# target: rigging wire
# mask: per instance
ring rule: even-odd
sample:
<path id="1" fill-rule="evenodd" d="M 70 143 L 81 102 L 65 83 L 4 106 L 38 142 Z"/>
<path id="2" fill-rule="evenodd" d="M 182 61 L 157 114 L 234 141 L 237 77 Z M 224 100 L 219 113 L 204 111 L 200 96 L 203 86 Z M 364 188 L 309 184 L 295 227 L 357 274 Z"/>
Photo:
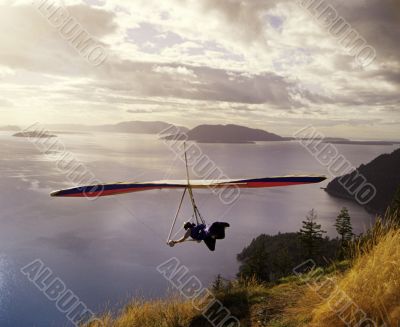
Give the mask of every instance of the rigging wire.
<path id="1" fill-rule="evenodd" d="M 192 189 L 190 182 L 190 178 L 188 165 L 186 147 L 186 142 L 184 142 L 184 154 L 186 170 L 187 180 L 188 189 L 192 205 L 193 209 L 193 214 L 196 220 L 196 225 L 201 224 L 199 223 L 205 224 L 205 221 L 201 215 L 199 210 L 195 202 L 195 201 Z"/>
<path id="2" fill-rule="evenodd" d="M 201 215 L 195 201 L 192 189 L 190 182 L 189 168 L 188 165 L 186 149 L 186 143 L 184 143 L 184 154 L 186 170 L 187 180 L 187 187 L 185 188 L 183 193 L 176 213 L 171 226 L 170 231 L 167 238 L 167 243 L 168 245 L 172 234 L 178 217 L 182 207 L 183 201 L 185 197 L 187 191 L 188 191 L 193 209 L 193 212 L 192 219 L 195 218 L 196 222 L 197 225 L 201 223 L 201 224 L 205 224 L 205 221 Z"/>
<path id="3" fill-rule="evenodd" d="M 172 223 L 167 239 L 167 243 L 168 245 L 174 230 L 177 219 L 182 208 L 183 201 L 185 198 L 186 192 L 188 191 L 190 198 L 191 204 L 192 202 L 193 212 L 192 219 L 195 218 L 196 220 L 196 224 L 199 225 L 200 223 L 205 225 L 206 223 L 201 214 L 198 207 L 197 208 L 196 202 L 194 198 L 192 187 L 190 184 L 189 166 L 188 164 L 186 150 L 186 142 L 184 143 L 185 157 L 186 174 L 187 182 L 187 186 L 183 192 L 181 199 L 179 203 L 178 209 L 176 212 L 174 219 L 173 218 Z"/>
<path id="4" fill-rule="evenodd" d="M 181 198 L 179 206 L 175 216 L 173 220 L 167 240 L 167 244 L 169 242 L 174 228 L 180 211 L 182 206 L 183 201 L 187 190 L 187 188 L 185 188 Z"/>

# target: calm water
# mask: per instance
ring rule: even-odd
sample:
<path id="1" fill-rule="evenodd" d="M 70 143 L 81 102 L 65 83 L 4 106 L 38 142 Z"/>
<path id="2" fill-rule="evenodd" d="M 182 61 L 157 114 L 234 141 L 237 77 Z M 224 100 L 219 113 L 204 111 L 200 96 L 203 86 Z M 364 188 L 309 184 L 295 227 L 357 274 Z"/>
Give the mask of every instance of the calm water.
<path id="1" fill-rule="evenodd" d="M 203 244 L 190 243 L 172 248 L 165 246 L 165 240 L 181 195 L 178 191 L 152 191 L 96 200 L 51 198 L 47 194 L 52 190 L 72 186 L 63 172 L 59 171 L 52 159 L 43 155 L 26 139 L 13 138 L 4 133 L 0 133 L 0 326 L 69 326 L 67 321 L 55 308 L 53 304 L 20 273 L 20 268 L 36 259 L 41 259 L 93 311 L 121 307 L 131 296 L 142 295 L 149 298 L 163 295 L 169 286 L 154 267 L 175 255 L 206 285 L 219 273 L 228 278 L 234 277 L 237 271 L 236 254 L 255 237 L 261 233 L 293 232 L 299 230 L 302 220 L 310 209 L 315 208 L 325 230 L 334 235 L 333 221 L 342 206 L 349 207 L 356 233 L 364 230 L 373 218 L 360 207 L 347 201 L 332 198 L 319 188 L 326 184 L 242 191 L 239 200 L 229 207 L 222 204 L 217 197 L 206 191 L 195 193 L 201 212 L 209 220 L 225 220 L 231 223 L 226 240 L 219 242 L 215 253 L 209 252 Z M 185 178 L 184 166 L 165 145 L 154 136 L 115 134 L 97 135 L 61 135 L 60 139 L 77 160 L 87 165 L 97 178 L 105 182 L 124 181 L 146 181 L 167 178 Z M 231 178 L 261 177 L 273 175 L 309 173 L 326 174 L 326 170 L 298 144 L 290 142 L 277 142 L 248 145 L 201 145 L 202 150 Z M 395 150 L 390 146 L 362 146 L 338 145 L 339 150 L 356 166 L 368 162 L 380 154 Z M 183 211 L 183 217 L 192 215 L 187 202 Z"/>

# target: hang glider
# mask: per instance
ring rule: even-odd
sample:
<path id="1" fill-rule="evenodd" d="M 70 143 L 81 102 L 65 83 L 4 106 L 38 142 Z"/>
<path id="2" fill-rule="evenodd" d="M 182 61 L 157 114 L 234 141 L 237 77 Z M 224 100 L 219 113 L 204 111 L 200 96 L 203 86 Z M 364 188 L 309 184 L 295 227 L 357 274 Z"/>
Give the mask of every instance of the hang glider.
<path id="1" fill-rule="evenodd" d="M 290 176 L 270 177 L 250 179 L 209 180 L 177 180 L 167 180 L 147 182 L 122 183 L 106 184 L 84 186 L 61 190 L 51 193 L 51 197 L 94 197 L 109 196 L 136 192 L 163 189 L 185 189 L 190 188 L 194 189 L 233 188 L 264 188 L 295 185 L 319 183 L 325 180 L 326 176 Z"/>
<path id="2" fill-rule="evenodd" d="M 193 189 L 212 189 L 235 188 L 264 188 L 285 186 L 320 183 L 327 178 L 324 176 L 317 176 L 313 175 L 303 176 L 283 176 L 247 179 L 204 180 L 190 180 L 189 171 L 186 149 L 186 144 L 184 144 L 185 148 L 184 152 L 187 180 L 166 180 L 146 182 L 120 183 L 83 186 L 56 191 L 51 193 L 51 197 L 99 197 L 116 195 L 144 191 L 163 189 L 183 189 L 183 193 L 166 242 L 170 246 L 174 244 L 171 237 L 181 209 L 186 194 L 188 192 L 193 209 L 192 219 L 198 225 L 207 225 L 196 204 L 193 193 Z"/>

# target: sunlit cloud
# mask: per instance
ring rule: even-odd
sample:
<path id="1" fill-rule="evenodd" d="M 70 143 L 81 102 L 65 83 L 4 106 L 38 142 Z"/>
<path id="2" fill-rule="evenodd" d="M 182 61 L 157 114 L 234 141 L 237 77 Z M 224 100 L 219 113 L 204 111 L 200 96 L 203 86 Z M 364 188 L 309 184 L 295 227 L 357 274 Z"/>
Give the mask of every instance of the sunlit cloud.
<path id="1" fill-rule="evenodd" d="M 0 118 L 4 124 L 28 124 L 38 119 L 46 123 L 90 121 L 94 124 L 117 122 L 123 120 L 165 120 L 190 127 L 200 123 L 236 123 L 262 128 L 285 135 L 310 122 L 322 128 L 326 134 L 354 137 L 370 137 L 371 133 L 383 138 L 394 138 L 398 136 L 400 92 L 400 68 L 398 35 L 400 30 L 398 5 L 392 0 L 345 3 L 333 0 L 332 5 L 377 49 L 377 58 L 370 66 L 363 68 L 319 25 L 295 2 L 285 0 L 269 1 L 253 0 L 249 1 L 175 0 L 141 0 L 79 1 L 64 1 L 66 10 L 108 51 L 107 60 L 98 67 L 90 66 L 44 17 L 40 15 L 31 1 L 9 1 L 0 7 L 0 26 L 3 35 L 0 47 Z"/>

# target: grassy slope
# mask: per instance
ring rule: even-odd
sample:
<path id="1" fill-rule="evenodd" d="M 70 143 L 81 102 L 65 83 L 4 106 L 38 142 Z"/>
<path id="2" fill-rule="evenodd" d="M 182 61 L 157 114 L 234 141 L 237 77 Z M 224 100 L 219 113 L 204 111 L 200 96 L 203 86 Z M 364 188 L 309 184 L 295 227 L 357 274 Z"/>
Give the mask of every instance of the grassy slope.
<path id="1" fill-rule="evenodd" d="M 342 327 L 346 326 L 345 321 L 349 322 L 360 317 L 362 311 L 380 327 L 385 321 L 388 326 L 396 326 L 400 321 L 400 230 L 391 226 L 390 230 L 384 229 L 377 230 L 365 245 L 359 248 L 357 257 L 350 267 L 345 263 L 334 268 L 317 271 L 307 282 L 294 276 L 283 279 L 279 285 L 269 286 L 252 281 L 243 284 L 235 281 L 216 293 L 217 298 L 240 320 L 242 326 L 292 327 L 307 326 Z M 167 299 L 147 302 L 136 300 L 129 305 L 115 318 L 106 313 L 102 318 L 104 326 L 123 327 L 183 327 L 187 326 L 194 327 L 212 326 L 202 316 L 200 312 L 195 310 L 190 301 L 185 301 L 174 295 Z M 309 283 L 314 283 L 312 288 Z"/>
<path id="2" fill-rule="evenodd" d="M 281 318 L 287 305 L 294 305 L 299 298 L 303 295 L 307 286 L 297 281 L 286 281 L 280 285 L 271 287 L 253 282 L 239 285 L 239 283 L 234 282 L 231 286 L 215 294 L 220 301 L 230 310 L 232 314 L 240 320 L 241 326 L 282 326 L 278 324 L 269 324 L 272 320 Z M 171 296 L 170 298 L 162 300 L 148 301 L 135 300 L 122 311 L 117 317 L 113 318 L 111 314 L 105 314 L 101 319 L 104 326 L 111 327 L 183 327 L 187 326 L 194 327 L 205 327 L 211 326 L 201 314 L 200 312 L 194 309 L 190 301 L 185 301 L 176 296 Z M 96 327 L 102 324 L 91 324 Z"/>
<path id="3" fill-rule="evenodd" d="M 397 326 L 400 321 L 400 230 L 393 230 L 383 237 L 377 245 L 367 254 L 365 254 L 358 258 L 352 268 L 347 272 L 338 281 L 338 291 L 342 290 L 352 299 L 357 306 L 353 306 L 344 314 L 352 316 L 347 321 L 360 315 L 360 312 L 356 312 L 356 308 L 364 311 L 368 317 L 380 325 L 386 322 L 388 326 Z M 335 308 L 332 304 L 325 300 L 321 305 L 316 308 L 313 313 L 312 326 L 341 326 L 343 323 L 334 312 Z M 335 294 L 330 297 L 333 299 Z"/>

